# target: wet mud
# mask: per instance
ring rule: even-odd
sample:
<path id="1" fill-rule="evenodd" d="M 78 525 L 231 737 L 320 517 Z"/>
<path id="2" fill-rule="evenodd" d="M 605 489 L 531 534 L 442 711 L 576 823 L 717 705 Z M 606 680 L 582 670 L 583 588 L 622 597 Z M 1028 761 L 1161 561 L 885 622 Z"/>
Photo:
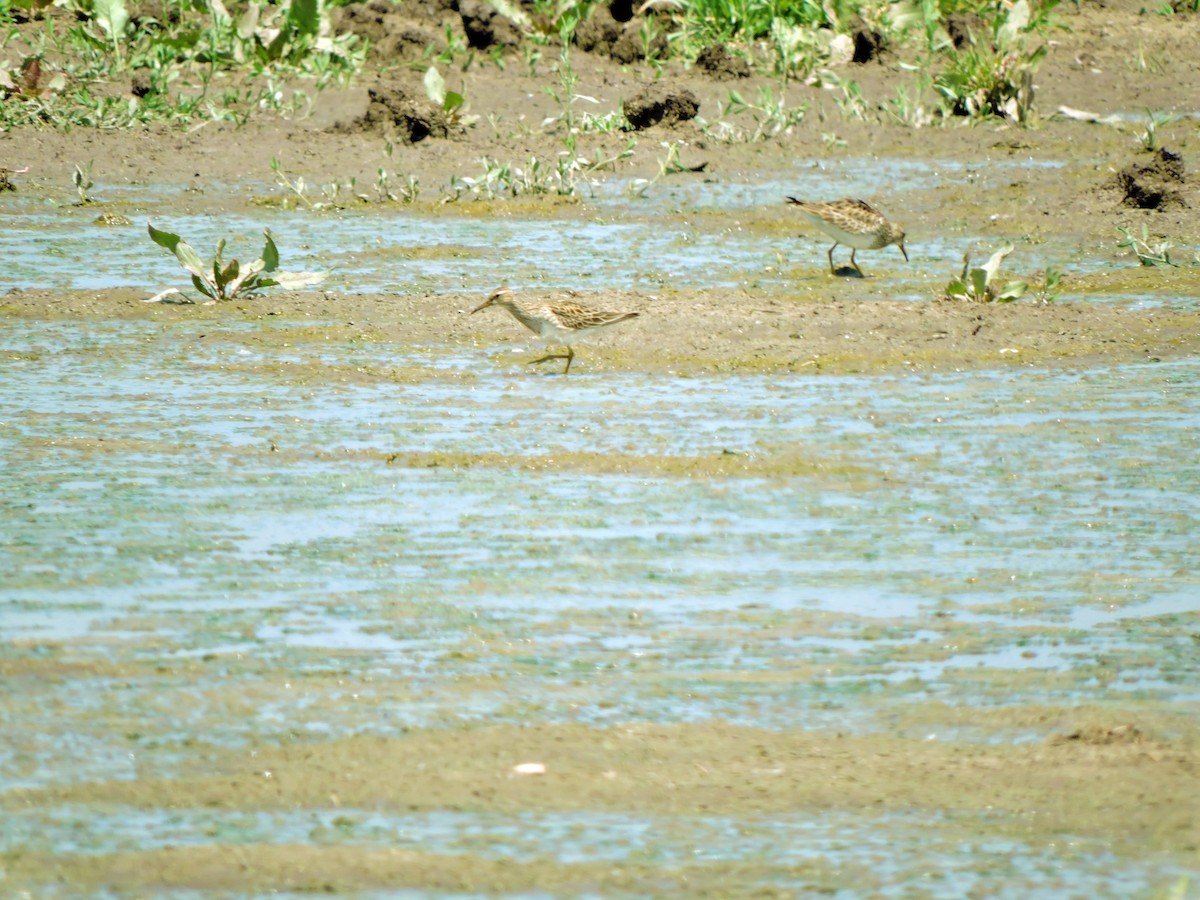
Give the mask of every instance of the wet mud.
<path id="1" fill-rule="evenodd" d="M 0 894 L 54 897 L 288 892 L 642 896 L 653 895 L 1191 896 L 1199 883 L 1196 511 L 1200 220 L 1194 119 L 1161 125 L 1162 153 L 1142 149 L 1140 113 L 1198 96 L 1193 16 L 1141 15 L 1132 3 L 1072 8 L 1036 80 L 1037 125 L 910 128 L 843 116 L 828 89 L 752 76 L 716 48 L 693 70 L 665 61 L 673 93 L 650 108 L 636 152 L 575 195 L 446 199 L 450 179 L 480 175 L 480 160 L 557 159 L 551 53 L 525 63 L 488 7 L 371 3 L 341 13 L 381 54 L 364 83 L 320 96 L 310 118 L 177 132 L 16 132 L 1 136 L 0 427 L 0 636 Z M 324 291 L 273 292 L 220 304 L 143 301 L 186 277 L 145 239 L 143 218 L 176 223 L 206 252 L 229 228 L 255 248 L 269 223 L 290 267 L 332 270 Z M 526 365 L 541 352 L 513 319 L 467 315 L 497 284 L 641 314 L 579 347 L 570 375 Z M 863 251 L 864 279 L 829 274 L 826 238 L 787 216 L 784 196 L 864 196 L 907 227 L 910 254 Z M 580 32 L 578 89 L 604 114 L 658 83 L 638 57 L 642 18 L 618 8 Z M 507 69 L 481 62 L 466 81 L 469 107 L 492 122 L 453 128 L 426 108 L 414 59 L 468 16 L 473 44 L 507 54 Z M 1031 284 L 1016 304 L 940 302 L 948 279 L 1008 241 L 1017 245 L 1002 274 Z M 747 98 L 766 85 L 809 113 L 775 137 L 756 141 L 753 116 L 731 116 L 732 141 L 711 130 L 733 86 Z M 907 75 L 865 29 L 852 73 L 870 104 L 886 102 Z M 368 199 L 295 197 L 272 179 L 271 158 L 312 186 L 354 181 Z M 1118 239 L 1143 227 L 1184 266 L 1143 266 Z M 408 203 L 368 194 L 381 165 L 422 188 Z M 76 208 L 67 172 L 93 157 L 96 203 Z M 581 132 L 584 153 L 614 159 L 632 135 Z M 1066 272 L 1053 303 L 1036 298 L 1049 267 Z M 660 173 L 670 142 L 682 166 Z"/>

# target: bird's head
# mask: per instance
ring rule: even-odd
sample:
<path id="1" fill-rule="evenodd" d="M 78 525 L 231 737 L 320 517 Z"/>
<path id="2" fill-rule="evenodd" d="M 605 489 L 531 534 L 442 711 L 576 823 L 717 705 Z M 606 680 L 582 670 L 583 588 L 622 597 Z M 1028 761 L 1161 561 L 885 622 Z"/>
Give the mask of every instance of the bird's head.
<path id="1" fill-rule="evenodd" d="M 501 303 L 512 295 L 512 291 L 504 285 L 491 292 L 486 300 L 480 305 L 470 312 L 473 314 L 490 306 Z"/>

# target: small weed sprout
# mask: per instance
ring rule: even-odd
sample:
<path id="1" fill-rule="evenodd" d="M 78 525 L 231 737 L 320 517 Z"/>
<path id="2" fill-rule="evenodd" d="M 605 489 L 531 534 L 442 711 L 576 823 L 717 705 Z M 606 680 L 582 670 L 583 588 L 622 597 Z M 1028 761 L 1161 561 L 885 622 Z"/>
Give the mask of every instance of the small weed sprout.
<path id="1" fill-rule="evenodd" d="M 313 202 L 308 195 L 308 188 L 302 175 L 293 180 L 288 177 L 281 164 L 277 158 L 272 158 L 271 169 L 275 175 L 276 183 L 287 192 L 282 201 L 283 208 L 287 209 L 294 202 L 301 204 L 310 209 L 320 208 L 320 204 Z"/>
<path id="2" fill-rule="evenodd" d="M 1145 129 L 1136 136 L 1145 151 L 1153 152 L 1158 150 L 1160 146 L 1158 132 L 1159 128 L 1173 123 L 1180 119 L 1181 115 L 1147 110 L 1146 115 Z"/>
<path id="3" fill-rule="evenodd" d="M 206 264 L 197 252 L 177 234 L 157 229 L 147 222 L 148 233 L 153 242 L 173 253 L 182 266 L 191 274 L 193 286 L 212 301 L 232 300 L 240 296 L 250 296 L 267 287 L 281 286 L 287 289 L 295 289 L 316 284 L 326 278 L 326 273 L 278 273 L 279 253 L 268 228 L 264 230 L 265 243 L 261 257 L 243 266 L 235 259 L 225 263 L 222 258 L 226 240 L 219 240 L 213 260 Z"/>
<path id="4" fill-rule="evenodd" d="M 757 93 L 756 100 L 752 103 L 748 101 L 736 90 L 729 90 L 727 101 L 716 123 L 710 123 L 697 116 L 697 121 L 704 133 L 711 138 L 724 142 L 746 142 L 753 143 L 773 137 L 802 122 L 807 112 L 807 105 L 791 108 L 787 107 L 782 92 L 777 100 L 769 86 L 762 86 Z M 752 133 L 727 121 L 729 116 L 748 114 L 756 124 Z"/>
<path id="5" fill-rule="evenodd" d="M 829 70 L 823 70 L 817 77 L 821 85 L 828 89 L 840 92 L 840 97 L 836 93 L 834 99 L 844 119 L 866 120 L 867 116 L 868 105 L 857 82 L 841 78 Z"/>
<path id="6" fill-rule="evenodd" d="M 73 165 L 72 182 L 77 192 L 79 199 L 76 205 L 83 206 L 96 202 L 89 192 L 94 185 L 91 176 L 94 160 L 90 160 L 85 167 L 81 167 L 77 164 Z"/>
<path id="7" fill-rule="evenodd" d="M 930 88 L 931 80 L 927 73 L 922 72 L 917 75 L 911 96 L 905 85 L 897 85 L 895 97 L 884 101 L 881 105 L 884 112 L 899 124 L 914 129 L 925 127 L 934 124 L 934 114 L 922 101 Z"/>
<path id="8" fill-rule="evenodd" d="M 680 161 L 680 150 L 683 142 L 676 141 L 674 142 L 662 142 L 661 146 L 666 150 L 666 155 L 658 160 L 659 170 L 655 176 L 649 179 L 639 178 L 632 181 L 629 186 L 629 192 L 639 197 L 644 197 L 651 186 L 667 175 L 685 172 L 695 172 L 698 168 L 685 165 Z"/>
<path id="9" fill-rule="evenodd" d="M 471 116 L 465 115 L 465 97 L 463 93 L 448 90 L 443 77 L 435 66 L 429 66 L 425 73 L 423 81 L 425 90 L 429 99 L 441 109 L 452 126 L 466 127 L 475 124 L 480 116 Z"/>
<path id="10" fill-rule="evenodd" d="M 1046 304 L 1055 302 L 1063 294 L 1062 282 L 1064 278 L 1063 272 L 1058 267 L 1051 265 L 1046 268 L 1043 277 L 1043 283 L 1034 296 L 1038 303 Z"/>
<path id="11" fill-rule="evenodd" d="M 1117 230 L 1123 236 L 1117 245 L 1118 249 L 1128 249 L 1138 258 L 1140 265 L 1148 267 L 1159 266 L 1181 266 L 1186 264 L 1177 261 L 1170 255 L 1175 246 L 1171 241 L 1165 240 L 1151 244 L 1147 225 L 1143 222 L 1140 238 L 1134 235 L 1128 227 L 1118 225 Z M 1200 254 L 1196 254 L 1195 258 L 1191 265 L 1200 265 Z"/>
<path id="12" fill-rule="evenodd" d="M 994 282 L 1004 259 L 1013 251 L 1014 247 L 1010 243 L 994 253 L 984 265 L 972 268 L 970 264 L 970 253 L 965 254 L 961 275 L 951 280 L 944 291 L 943 300 L 966 300 L 976 302 L 1011 302 L 1023 296 L 1029 286 L 1024 282 L 1016 281 L 1007 283 L 1002 290 L 997 291 Z"/>

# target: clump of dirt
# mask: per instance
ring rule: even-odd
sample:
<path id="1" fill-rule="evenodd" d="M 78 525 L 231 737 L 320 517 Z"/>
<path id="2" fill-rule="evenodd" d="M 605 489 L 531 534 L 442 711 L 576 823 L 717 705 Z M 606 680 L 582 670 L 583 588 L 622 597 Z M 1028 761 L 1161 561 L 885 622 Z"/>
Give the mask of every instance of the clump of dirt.
<path id="1" fill-rule="evenodd" d="M 481 0 L 463 0 L 459 4 L 459 11 L 468 46 L 476 49 L 487 50 L 496 47 L 510 49 L 520 46 L 522 38 L 521 33 L 513 22 L 498 12 L 494 6 Z"/>
<path id="2" fill-rule="evenodd" d="M 1056 745 L 1074 743 L 1093 745 L 1130 744 L 1141 743 L 1145 740 L 1145 736 L 1135 725 L 1127 724 L 1110 727 L 1095 724 L 1082 727 L 1067 735 L 1059 735 L 1050 739 L 1050 743 Z"/>
<path id="3" fill-rule="evenodd" d="M 444 41 L 435 33 L 417 24 L 402 6 L 383 0 L 369 0 L 369 2 L 336 7 L 331 14 L 334 31 L 354 33 L 369 43 L 371 59 L 391 61 L 420 58 L 428 47 L 440 52 L 444 47 Z M 427 14 L 417 21 L 427 22 L 436 17 Z"/>
<path id="4" fill-rule="evenodd" d="M 575 45 L 585 52 L 606 55 L 610 55 L 614 44 L 621 38 L 622 27 L 607 8 L 595 7 L 589 17 L 578 24 L 574 34 Z"/>
<path id="5" fill-rule="evenodd" d="M 406 144 L 415 144 L 429 137 L 444 138 L 450 135 L 450 122 L 443 111 L 422 100 L 415 98 L 399 85 L 380 83 L 368 89 L 369 106 L 362 116 L 348 122 L 339 122 L 333 129 L 341 133 L 351 133 L 375 131 L 387 134 L 393 139 Z"/>
<path id="6" fill-rule="evenodd" d="M 705 47 L 697 54 L 696 65 L 702 71 L 719 79 L 738 78 L 748 78 L 751 74 L 751 68 L 747 60 L 731 53 L 724 44 L 713 44 Z"/>
<path id="7" fill-rule="evenodd" d="M 975 34 L 986 34 L 988 30 L 987 24 L 983 17 L 976 13 L 954 13 L 946 18 L 946 29 L 955 49 L 962 49 L 975 43 Z"/>
<path id="8" fill-rule="evenodd" d="M 852 62 L 856 64 L 865 64 L 874 60 L 878 60 L 887 49 L 887 40 L 885 35 L 859 18 L 853 24 L 853 40 L 854 48 L 852 58 Z"/>
<path id="9" fill-rule="evenodd" d="M 143 67 L 134 70 L 131 77 L 130 91 L 136 97 L 142 98 L 150 94 L 154 91 L 151 68 Z"/>
<path id="10" fill-rule="evenodd" d="M 656 82 L 628 100 L 625 105 L 625 114 L 632 128 L 638 131 L 658 124 L 673 125 L 693 119 L 699 111 L 699 100 L 691 90 L 684 88 L 677 88 Z"/>
<path id="11" fill-rule="evenodd" d="M 1116 183 L 1124 195 L 1123 204 L 1137 208 L 1161 210 L 1173 207 L 1188 207 L 1179 188 L 1187 182 L 1182 156 L 1162 147 L 1154 156 L 1150 163 L 1142 165 L 1134 163 L 1121 170 L 1116 177 Z"/>
<path id="12" fill-rule="evenodd" d="M 664 60 L 670 54 L 665 29 L 657 29 L 656 34 L 647 47 L 642 38 L 642 22 L 633 18 L 625 19 L 619 18 L 627 12 L 615 4 L 610 7 L 596 7 L 590 16 L 577 26 L 574 37 L 575 45 L 585 52 L 609 56 L 616 62 L 626 65 L 645 60 L 648 54 Z"/>

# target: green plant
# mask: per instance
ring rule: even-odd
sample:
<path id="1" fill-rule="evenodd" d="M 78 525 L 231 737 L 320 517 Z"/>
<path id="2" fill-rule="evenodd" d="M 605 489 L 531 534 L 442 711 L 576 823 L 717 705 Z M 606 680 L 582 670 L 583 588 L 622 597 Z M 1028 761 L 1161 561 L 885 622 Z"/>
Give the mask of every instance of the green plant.
<path id="1" fill-rule="evenodd" d="M 790 108 L 786 106 L 782 90 L 777 100 L 769 86 L 763 86 L 758 89 L 756 100 L 752 103 L 748 101 L 736 90 L 729 90 L 727 104 L 721 109 L 719 121 L 710 123 L 698 116 L 697 121 L 704 133 L 717 140 L 728 142 L 755 142 L 772 137 L 802 122 L 807 112 L 807 105 Z M 755 124 L 752 132 L 728 122 L 729 116 L 748 115 Z"/>
<path id="2" fill-rule="evenodd" d="M 1138 139 L 1145 150 L 1153 152 L 1159 149 L 1158 129 L 1163 126 L 1171 124 L 1180 119 L 1182 115 L 1146 110 L 1147 118 L 1145 125 L 1145 130 L 1138 134 Z"/>
<path id="3" fill-rule="evenodd" d="M 991 256 L 984 265 L 972 268 L 970 264 L 970 253 L 965 254 L 961 275 L 950 281 L 945 290 L 943 298 L 947 300 L 967 300 L 977 302 L 1011 302 L 1021 297 L 1027 291 L 1027 283 L 1018 281 L 1009 282 L 999 292 L 993 283 L 1003 261 L 1015 248 L 1011 245 L 1006 245 Z"/>
<path id="4" fill-rule="evenodd" d="M 92 0 L 91 18 L 104 32 L 104 43 L 114 56 L 119 68 L 122 64 L 122 50 L 131 22 L 124 0 Z"/>
<path id="5" fill-rule="evenodd" d="M 574 31 L 574 22 L 560 26 L 561 47 L 557 69 L 559 77 L 559 84 L 557 88 L 553 84 L 545 86 L 545 91 L 558 104 L 560 111 L 558 117 L 552 121 L 561 122 L 564 127 L 564 135 L 562 139 L 564 146 L 573 157 L 576 152 L 576 130 L 573 110 L 574 104 L 579 98 L 575 92 L 578 76 L 573 67 L 570 49 Z"/>
<path id="6" fill-rule="evenodd" d="M 316 206 L 309 196 L 306 183 L 302 175 L 292 179 L 287 175 L 278 159 L 273 157 L 270 164 L 271 169 L 275 176 L 276 183 L 287 192 L 282 201 L 283 208 L 288 208 L 292 197 L 299 203 L 311 209 Z"/>
<path id="7" fill-rule="evenodd" d="M 842 79 L 832 72 L 823 70 L 819 79 L 822 85 L 840 92 L 840 96 L 835 94 L 835 101 L 844 119 L 852 119 L 863 120 L 867 119 L 868 105 L 857 82 L 847 79 Z"/>
<path id="8" fill-rule="evenodd" d="M 278 286 L 293 289 L 317 284 L 325 278 L 325 273 L 278 273 L 279 253 L 268 228 L 264 230 L 265 244 L 261 256 L 243 267 L 236 259 L 224 263 L 223 258 L 225 239 L 219 240 L 213 260 L 206 264 L 197 252 L 177 234 L 159 230 L 147 223 L 150 238 L 157 244 L 173 253 L 184 268 L 191 274 L 194 287 L 213 301 L 232 300 L 239 296 L 249 296 L 267 287 Z"/>
<path id="9" fill-rule="evenodd" d="M 95 161 L 90 159 L 85 168 L 81 168 L 78 164 L 73 165 L 72 182 L 77 192 L 79 199 L 77 205 L 83 206 L 95 202 L 88 192 L 95 185 L 91 179 L 91 172 Z"/>
<path id="10" fill-rule="evenodd" d="M 904 85 L 896 86 L 896 97 L 882 101 L 881 107 L 885 113 L 901 125 L 914 129 L 932 125 L 935 117 L 923 101 L 931 87 L 931 79 L 926 71 L 922 70 L 917 74 L 911 95 Z"/>
<path id="11" fill-rule="evenodd" d="M 1050 25 L 1049 12 L 1058 0 L 1044 0 L 1035 16 L 1027 0 L 1016 0 L 1004 16 L 994 19 L 990 41 L 973 40 L 967 49 L 949 51 L 947 68 L 934 80 L 934 87 L 953 114 L 967 116 L 997 116 L 1028 124 L 1033 107 L 1033 74 L 1048 50 L 1045 43 L 1031 49 L 1031 35 L 1043 33 Z"/>
<path id="12" fill-rule="evenodd" d="M 1139 239 L 1126 226 L 1118 226 L 1117 231 L 1124 236 L 1117 244 L 1118 249 L 1126 249 L 1134 253 L 1142 266 L 1179 266 L 1186 265 L 1173 259 L 1170 251 L 1176 247 L 1171 241 L 1164 240 L 1151 245 L 1147 225 L 1143 222 Z M 1197 254 L 1191 265 L 1200 265 L 1200 254 Z"/>
<path id="13" fill-rule="evenodd" d="M 683 164 L 680 160 L 680 149 L 683 142 L 662 142 L 661 146 L 666 150 L 666 155 L 658 160 L 659 170 L 655 176 L 649 179 L 639 178 L 632 181 L 629 186 L 629 192 L 640 197 L 645 195 L 651 186 L 665 176 L 678 173 L 702 171 L 703 165 L 696 167 Z"/>
<path id="14" fill-rule="evenodd" d="M 113 128 L 163 121 L 178 125 L 215 120 L 243 122 L 255 111 L 269 110 L 287 114 L 304 113 L 312 102 L 296 81 L 309 78 L 319 91 L 332 81 L 345 81 L 361 68 L 367 47 L 354 35 L 334 35 L 324 0 L 286 0 L 279 4 L 250 0 L 232 15 L 221 0 L 163 0 L 161 18 L 151 17 L 146 6 L 139 7 L 135 28 L 131 0 L 53 0 L 74 14 L 65 27 L 48 17 L 42 29 L 22 36 L 33 46 L 26 60 L 8 59 L 0 63 L 0 128 L 31 124 L 65 130 L 73 126 Z M 149 72 L 145 90 L 133 97 L 95 90 L 95 85 L 113 82 L 115 71 Z M 227 74 L 236 72 L 238 88 L 217 93 Z M 22 6 L 43 5 L 42 0 L 17 0 Z"/>
<path id="15" fill-rule="evenodd" d="M 1062 283 L 1064 276 L 1063 272 L 1056 266 L 1050 265 L 1044 271 L 1042 285 L 1034 297 L 1039 303 L 1051 303 L 1056 301 L 1063 292 Z"/>
<path id="16" fill-rule="evenodd" d="M 465 103 L 465 96 L 462 92 L 449 91 L 446 87 L 444 79 L 436 67 L 431 65 L 427 68 L 423 80 L 424 87 L 428 98 L 440 108 L 452 124 L 473 124 L 479 117 L 471 117 L 470 123 L 464 122 L 460 112 L 463 108 Z"/>

